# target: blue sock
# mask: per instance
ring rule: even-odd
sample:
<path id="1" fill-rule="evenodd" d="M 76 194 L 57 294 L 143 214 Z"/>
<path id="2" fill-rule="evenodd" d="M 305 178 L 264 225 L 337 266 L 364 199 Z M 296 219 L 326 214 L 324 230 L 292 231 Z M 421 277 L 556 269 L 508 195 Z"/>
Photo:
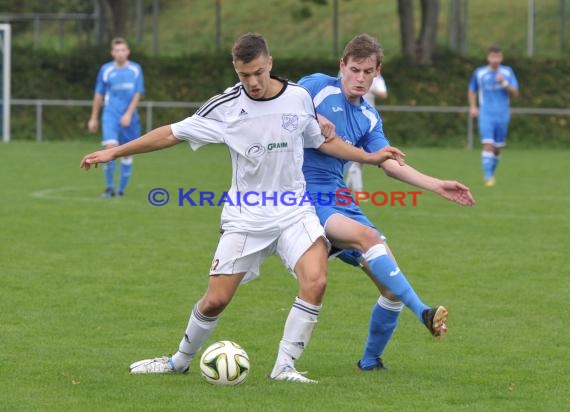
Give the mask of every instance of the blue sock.
<path id="1" fill-rule="evenodd" d="M 114 189 L 114 179 L 115 165 L 115 161 L 113 160 L 103 164 L 104 174 L 106 184 L 106 188 Z"/>
<path id="2" fill-rule="evenodd" d="M 369 332 L 364 352 L 360 361 L 360 367 L 364 369 L 371 369 L 378 366 L 378 359 L 383 353 L 398 323 L 399 316 L 404 306 L 401 302 L 394 302 L 382 296 L 380 297 L 372 310 L 369 327 Z"/>
<path id="3" fill-rule="evenodd" d="M 422 315 L 422 311 L 430 308 L 421 301 L 401 271 L 391 257 L 387 255 L 386 247 L 382 244 L 376 244 L 367 251 L 363 256 L 366 260 L 372 273 L 377 280 L 401 300 L 407 307 L 411 309 L 423 324 Z"/>
<path id="4" fill-rule="evenodd" d="M 121 164 L 121 168 L 119 184 L 119 188 L 118 192 L 123 194 L 125 190 L 130 178 L 132 170 L 132 157 L 128 157 L 130 158 L 123 158 Z"/>
<path id="5" fill-rule="evenodd" d="M 491 179 L 493 176 L 494 154 L 491 152 L 483 151 L 482 154 L 482 167 L 483 171 L 484 179 L 487 180 Z"/>
<path id="6" fill-rule="evenodd" d="M 492 171 L 493 176 L 494 174 L 496 169 L 500 161 L 501 157 L 501 156 L 494 155 L 493 158 Z"/>

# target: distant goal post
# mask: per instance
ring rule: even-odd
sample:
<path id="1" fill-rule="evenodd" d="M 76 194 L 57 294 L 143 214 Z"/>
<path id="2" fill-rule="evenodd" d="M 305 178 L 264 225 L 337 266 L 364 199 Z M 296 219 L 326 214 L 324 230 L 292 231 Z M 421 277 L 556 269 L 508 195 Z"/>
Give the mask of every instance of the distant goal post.
<path id="1" fill-rule="evenodd" d="M 8 24 L 0 24 L 0 135 L 3 142 L 10 142 L 10 120 L 11 98 L 11 26 Z"/>

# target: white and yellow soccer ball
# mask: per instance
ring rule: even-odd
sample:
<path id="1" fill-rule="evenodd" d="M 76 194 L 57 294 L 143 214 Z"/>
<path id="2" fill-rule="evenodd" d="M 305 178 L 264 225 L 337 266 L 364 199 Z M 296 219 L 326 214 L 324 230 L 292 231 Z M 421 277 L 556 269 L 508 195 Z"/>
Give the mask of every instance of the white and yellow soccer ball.
<path id="1" fill-rule="evenodd" d="M 216 342 L 209 346 L 203 353 L 200 360 L 200 369 L 202 375 L 208 383 L 216 385 L 237 385 L 244 382 L 248 375 L 250 368 L 249 358 L 245 350 L 235 342 L 225 340 Z"/>

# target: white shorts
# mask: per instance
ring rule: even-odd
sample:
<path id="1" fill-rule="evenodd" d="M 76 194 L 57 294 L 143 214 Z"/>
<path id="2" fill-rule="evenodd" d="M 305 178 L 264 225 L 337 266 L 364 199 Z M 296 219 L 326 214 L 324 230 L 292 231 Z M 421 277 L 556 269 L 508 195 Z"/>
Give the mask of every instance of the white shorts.
<path id="1" fill-rule="evenodd" d="M 297 222 L 283 229 L 272 232 L 239 232 L 225 231 L 221 236 L 212 264 L 210 275 L 247 273 L 241 283 L 246 283 L 258 277 L 261 263 L 269 256 L 274 254 L 279 256 L 285 266 L 295 278 L 294 268 L 303 254 L 321 237 L 326 240 L 324 229 L 320 224 L 317 216 L 311 212 L 301 216 Z"/>

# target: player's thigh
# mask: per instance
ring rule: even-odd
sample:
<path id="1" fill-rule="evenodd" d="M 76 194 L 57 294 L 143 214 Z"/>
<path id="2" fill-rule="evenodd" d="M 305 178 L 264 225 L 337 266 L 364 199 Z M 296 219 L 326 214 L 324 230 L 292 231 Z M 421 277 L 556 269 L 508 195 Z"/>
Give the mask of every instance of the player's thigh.
<path id="1" fill-rule="evenodd" d="M 276 253 L 280 258 L 288 270 L 294 274 L 296 273 L 297 264 L 306 253 L 320 239 L 324 240 L 319 248 L 324 248 L 325 252 L 325 260 L 328 253 L 328 243 L 326 240 L 324 229 L 320 223 L 318 218 L 313 212 L 303 214 L 297 221 L 287 227 L 282 231 L 276 244 Z"/>
<path id="2" fill-rule="evenodd" d="M 478 124 L 479 126 L 479 132 L 482 144 L 494 144 L 494 135 L 495 135 L 493 122 L 488 117 L 484 116 L 480 116 Z"/>
<path id="3" fill-rule="evenodd" d="M 325 230 L 327 237 L 336 248 L 343 249 L 357 249 L 364 252 L 376 244 L 383 243 L 384 239 L 383 235 L 374 226 L 366 216 L 352 216 L 341 213 L 337 213 L 330 216 L 325 225 Z"/>
<path id="4" fill-rule="evenodd" d="M 124 144 L 129 142 L 141 136 L 141 128 L 139 119 L 134 117 L 129 126 L 120 128 L 120 132 L 119 137 L 120 144 Z"/>
<path id="5" fill-rule="evenodd" d="M 504 119 L 503 120 L 497 121 L 495 125 L 494 134 L 495 147 L 500 148 L 506 146 L 506 140 L 508 131 L 509 121 Z"/>
<path id="6" fill-rule="evenodd" d="M 104 113 L 102 117 L 102 145 L 105 146 L 112 144 L 113 145 L 120 145 L 120 136 L 121 132 L 120 128 L 119 119 L 115 116 L 110 114 Z"/>

